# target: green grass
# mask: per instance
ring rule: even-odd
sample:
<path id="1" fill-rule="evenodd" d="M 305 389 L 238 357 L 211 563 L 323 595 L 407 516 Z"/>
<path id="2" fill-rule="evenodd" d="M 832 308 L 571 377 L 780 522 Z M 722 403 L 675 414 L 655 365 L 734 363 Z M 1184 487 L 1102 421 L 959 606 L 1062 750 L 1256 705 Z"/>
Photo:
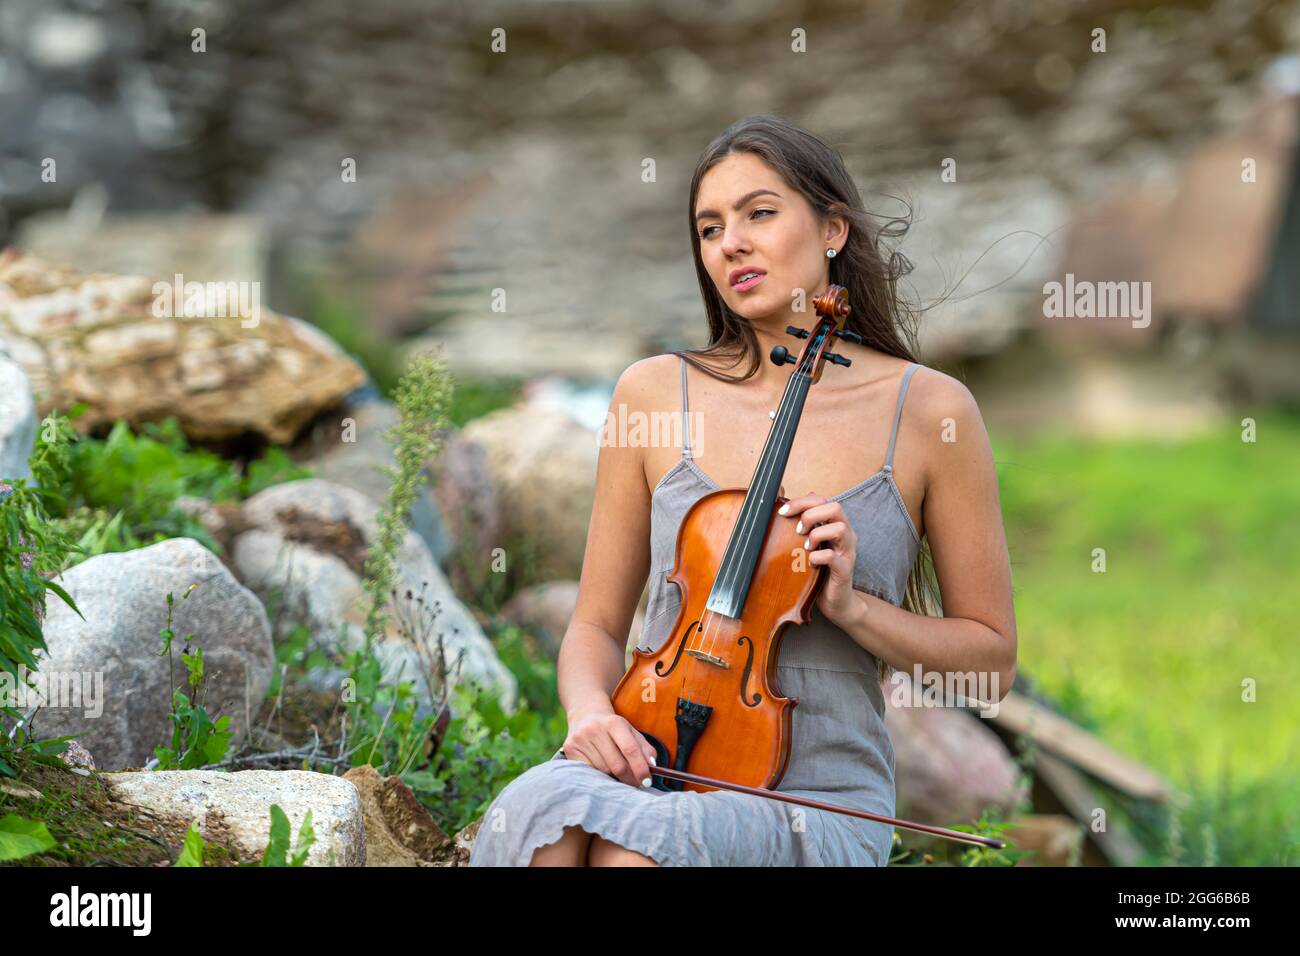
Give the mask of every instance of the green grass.
<path id="1" fill-rule="evenodd" d="M 511 407 L 519 400 L 522 381 L 517 379 L 504 378 L 497 380 L 457 380 L 448 413 L 449 421 L 459 429 L 472 420 L 499 409 Z"/>
<path id="2" fill-rule="evenodd" d="M 1052 436 L 1027 443 L 994 442 L 1012 562 L 1021 666 L 1046 693 L 1120 751 L 1150 765 L 1191 796 L 1191 806 L 1172 854 L 1182 861 L 1265 862 L 1241 854 L 1295 862 L 1295 836 L 1300 830 L 1300 682 L 1300 656 L 1296 646 L 1297 572 L 1300 568 L 1300 415 L 1256 410 L 1257 442 L 1244 443 L 1237 415 L 1212 434 L 1168 443 L 1155 440 L 1093 441 Z M 1204 830 L 1241 829 L 1232 796 L 1253 802 L 1261 826 L 1273 827 L 1271 851 L 1263 834 L 1207 837 Z M 1105 549 L 1106 572 L 1093 572 L 1093 550 Z M 1243 702 L 1243 681 L 1254 681 L 1256 702 Z"/>

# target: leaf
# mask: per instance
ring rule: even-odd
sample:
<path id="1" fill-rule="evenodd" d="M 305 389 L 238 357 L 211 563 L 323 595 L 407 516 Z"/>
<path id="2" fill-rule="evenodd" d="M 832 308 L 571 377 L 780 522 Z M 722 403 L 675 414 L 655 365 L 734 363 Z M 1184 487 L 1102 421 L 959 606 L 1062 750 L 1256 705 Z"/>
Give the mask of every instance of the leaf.
<path id="1" fill-rule="evenodd" d="M 289 865 L 297 867 L 303 866 L 307 858 L 310 847 L 314 844 L 316 838 L 311 823 L 311 811 L 309 808 L 305 814 L 295 846 L 294 854 Z"/>
<path id="2" fill-rule="evenodd" d="M 203 856 L 205 844 L 203 839 L 197 828 L 196 823 L 192 822 L 185 836 L 182 851 L 173 865 L 177 867 L 201 867 L 203 863 Z"/>
<path id="3" fill-rule="evenodd" d="M 0 819 L 0 861 L 9 861 L 44 852 L 54 847 L 56 843 L 43 823 L 22 818 L 14 814 L 10 814 Z"/>
<path id="4" fill-rule="evenodd" d="M 262 860 L 262 866 L 285 866 L 290 837 L 290 822 L 282 809 L 277 803 L 270 806 L 271 824 L 268 842 Z"/>

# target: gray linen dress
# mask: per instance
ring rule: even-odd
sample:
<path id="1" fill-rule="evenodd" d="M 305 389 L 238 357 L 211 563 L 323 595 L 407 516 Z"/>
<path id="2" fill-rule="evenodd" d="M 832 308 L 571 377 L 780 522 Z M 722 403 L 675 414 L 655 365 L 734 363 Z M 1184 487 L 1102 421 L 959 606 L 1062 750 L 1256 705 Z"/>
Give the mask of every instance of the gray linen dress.
<path id="1" fill-rule="evenodd" d="M 554 843 L 572 825 L 645 855 L 666 866 L 886 865 L 891 848 L 892 826 L 730 791 L 669 791 L 631 786 L 581 761 L 557 755 L 525 772 L 504 788 L 485 812 L 471 855 L 470 866 L 527 866 L 537 848 Z M 811 623 L 787 629 L 776 674 L 780 694 L 800 699 L 792 714 L 791 757 L 777 790 L 892 816 L 895 812 L 894 751 L 884 723 L 885 700 L 877 678 L 877 659 L 813 608 Z M 884 465 L 881 470 L 837 495 L 858 538 L 854 587 L 899 605 L 921 543 L 893 478 L 893 454 L 904 398 L 916 364 L 911 364 L 902 377 Z M 674 567 L 677 530 L 687 510 L 704 495 L 720 487 L 693 462 L 687 428 L 686 362 L 682 362 L 683 455 L 652 493 L 651 590 L 639 645 L 654 650 L 667 640 L 682 602 L 679 588 L 664 578 Z"/>

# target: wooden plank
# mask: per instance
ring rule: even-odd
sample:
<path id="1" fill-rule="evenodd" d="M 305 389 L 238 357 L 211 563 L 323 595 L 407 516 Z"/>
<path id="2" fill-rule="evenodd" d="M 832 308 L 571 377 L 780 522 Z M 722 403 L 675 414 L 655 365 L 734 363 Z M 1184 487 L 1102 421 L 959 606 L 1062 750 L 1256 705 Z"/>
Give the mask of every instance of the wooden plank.
<path id="1" fill-rule="evenodd" d="M 1085 838 L 1114 866 L 1137 866 L 1144 852 L 1140 844 L 1123 831 L 1109 826 L 1111 814 L 1107 814 L 1107 830 L 1099 832 L 1092 829 L 1094 811 L 1102 804 L 1094 789 L 1085 777 L 1067 762 L 1041 751 L 1035 757 L 1034 773 L 1041 785 L 1049 789 L 1069 815 L 1082 824 Z"/>
<path id="2" fill-rule="evenodd" d="M 1012 690 L 999 704 L 997 717 L 984 718 L 1011 733 L 1027 736 L 1035 741 L 1039 747 L 1062 758 L 1116 789 L 1138 799 L 1164 801 L 1170 797 L 1173 789 L 1160 775 L 1120 754 L 1093 735 L 1059 715 Z"/>

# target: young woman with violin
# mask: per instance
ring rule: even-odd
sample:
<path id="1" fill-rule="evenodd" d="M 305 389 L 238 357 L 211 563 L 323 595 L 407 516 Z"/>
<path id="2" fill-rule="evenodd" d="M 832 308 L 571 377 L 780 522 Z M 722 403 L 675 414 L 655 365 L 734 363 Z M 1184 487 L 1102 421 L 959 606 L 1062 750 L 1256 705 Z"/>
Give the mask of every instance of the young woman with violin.
<path id="1" fill-rule="evenodd" d="M 561 648 L 557 679 L 570 730 L 559 753 L 511 782 L 488 808 L 476 838 L 470 865 L 885 865 L 893 842 L 894 809 L 894 751 L 884 724 L 886 670 L 983 673 L 1000 701 L 1015 680 L 1016 636 L 1009 563 L 990 446 L 976 402 L 960 382 L 916 363 L 913 326 L 894 290 L 907 260 L 883 253 L 877 232 L 839 155 L 821 140 L 777 118 L 763 114 L 738 121 L 707 148 L 693 176 L 689 205 L 695 265 L 709 322 L 709 347 L 647 358 L 630 366 L 617 381 L 610 409 L 625 422 L 681 412 L 681 442 L 603 440 L 577 606 Z M 624 642 L 648 575 L 651 597 L 632 666 L 626 668 Z M 932 602 L 935 583 L 942 598 L 942 617 Z"/>

